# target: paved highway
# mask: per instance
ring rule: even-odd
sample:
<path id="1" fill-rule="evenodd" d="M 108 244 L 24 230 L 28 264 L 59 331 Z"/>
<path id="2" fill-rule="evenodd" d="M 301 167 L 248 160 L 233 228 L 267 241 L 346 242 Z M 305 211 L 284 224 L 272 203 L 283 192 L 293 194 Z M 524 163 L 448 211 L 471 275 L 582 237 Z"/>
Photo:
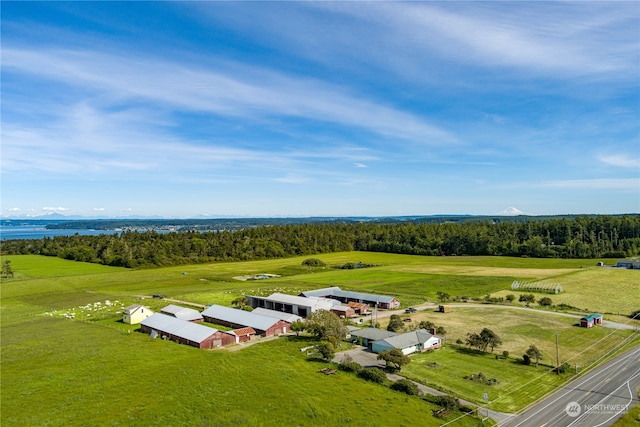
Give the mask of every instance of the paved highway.
<path id="1" fill-rule="evenodd" d="M 521 414 L 512 416 L 500 423 L 500 427 L 532 427 L 536 426 L 553 427 L 601 427 L 610 426 L 630 408 L 639 403 L 638 390 L 640 386 L 640 346 L 637 346 L 619 356 L 596 368 L 577 380 L 565 386 Z"/>

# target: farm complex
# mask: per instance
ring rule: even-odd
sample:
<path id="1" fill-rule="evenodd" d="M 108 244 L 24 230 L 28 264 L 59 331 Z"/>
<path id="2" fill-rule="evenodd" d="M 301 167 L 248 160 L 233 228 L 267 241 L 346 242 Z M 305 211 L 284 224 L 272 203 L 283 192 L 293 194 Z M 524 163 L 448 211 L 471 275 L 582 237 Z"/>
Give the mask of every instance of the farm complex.
<path id="1" fill-rule="evenodd" d="M 299 295 L 293 295 L 274 293 L 266 297 L 246 296 L 247 302 L 253 310 L 249 311 L 218 305 L 210 305 L 201 312 L 194 309 L 172 304 L 165 306 L 157 314 L 138 304 L 127 307 L 123 310 L 123 322 L 131 324 L 140 323 L 142 332 L 148 333 L 154 338 L 160 337 L 203 349 L 210 349 L 249 341 L 255 338 L 282 335 L 292 332 L 291 326 L 294 322 L 303 320 L 311 314 L 319 310 L 329 311 L 341 318 L 357 318 L 356 309 L 363 314 L 368 313 L 368 301 L 387 308 L 391 306 L 400 307 L 397 298 L 343 291 L 338 288 L 330 288 L 317 291 L 304 292 Z M 409 345 L 401 348 L 406 352 L 420 351 L 439 347 L 439 342 L 432 342 L 418 334 L 414 340 L 414 351 L 408 351 Z M 220 330 L 204 325 L 192 325 L 203 321 L 208 324 L 224 326 L 233 329 L 228 331 Z M 381 346 L 393 346 L 395 342 L 402 346 L 405 342 L 413 342 L 411 338 L 404 341 L 392 341 L 388 343 L 380 343 Z"/>
<path id="2" fill-rule="evenodd" d="M 419 418 L 424 425 L 477 425 L 478 419 L 454 408 L 445 410 L 433 395 L 413 398 L 340 369 L 347 355 L 370 370 L 386 366 L 381 358 L 396 350 L 410 361 L 395 373 L 426 390 L 440 389 L 470 406 L 489 408 L 491 418 L 501 420 L 559 388 L 621 349 L 638 343 L 637 321 L 628 317 L 634 311 L 637 269 L 584 267 L 584 261 L 457 257 L 423 257 L 360 252 L 357 258 L 375 267 L 350 270 L 300 267 L 304 257 L 273 260 L 132 270 L 33 256 L 10 257 L 16 276 L 3 282 L 2 335 L 3 342 L 2 425 L 38 425 L 63 409 L 74 419 L 64 425 L 127 425 L 131 418 L 142 424 L 192 425 L 208 419 L 210 424 L 269 425 L 318 425 L 318 414 L 332 425 L 364 424 L 394 411 L 394 423 L 409 425 Z M 322 318 L 327 311 L 347 329 L 328 360 L 318 350 L 328 342 L 310 330 L 299 330 L 312 319 Z M 153 397 L 133 392 L 134 389 L 195 390 L 188 398 L 169 391 Z M 351 253 L 322 255 L 325 264 L 348 262 Z M 255 403 L 251 419 L 237 407 L 239 397 Z M 72 380 L 82 401 L 58 391 Z M 256 275 L 255 271 L 271 271 L 265 279 L 238 280 L 233 277 Z M 474 336 L 491 338 L 495 349 L 469 339 Z M 523 364 L 526 352 L 539 357 Z M 274 406 L 282 416 L 271 422 Z M 556 355 L 564 373 L 556 374 Z M 527 286 L 513 290 L 514 281 Z M 38 339 L 46 332 L 46 344 Z"/>

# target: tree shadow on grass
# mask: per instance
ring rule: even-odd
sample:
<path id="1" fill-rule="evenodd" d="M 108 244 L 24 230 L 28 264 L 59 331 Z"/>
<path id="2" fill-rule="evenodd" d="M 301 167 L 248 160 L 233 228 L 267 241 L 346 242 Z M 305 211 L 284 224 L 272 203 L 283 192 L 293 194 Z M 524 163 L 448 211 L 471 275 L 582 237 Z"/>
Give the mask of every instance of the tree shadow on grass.
<path id="1" fill-rule="evenodd" d="M 293 335 L 288 335 L 287 338 L 288 341 L 292 342 L 307 343 L 318 342 L 318 340 L 316 337 L 307 335 L 299 335 L 301 336 Z"/>
<path id="2" fill-rule="evenodd" d="M 475 356 L 484 356 L 492 354 L 490 353 L 485 352 L 472 348 L 464 347 L 460 346 L 451 346 L 456 352 L 461 354 Z"/>

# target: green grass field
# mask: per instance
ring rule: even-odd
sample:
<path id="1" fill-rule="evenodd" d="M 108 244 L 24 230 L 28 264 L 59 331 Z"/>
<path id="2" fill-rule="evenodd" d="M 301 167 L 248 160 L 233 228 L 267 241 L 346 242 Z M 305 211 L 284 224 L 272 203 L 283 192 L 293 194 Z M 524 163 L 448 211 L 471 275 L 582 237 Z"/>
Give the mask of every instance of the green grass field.
<path id="1" fill-rule="evenodd" d="M 555 387 L 563 384 L 566 378 L 548 373 L 550 367 L 542 366 L 536 368 L 532 365 L 525 367 L 515 360 L 498 358 L 490 354 L 483 354 L 461 347 L 452 347 L 448 346 L 437 351 L 414 355 L 410 364 L 403 370 L 403 374 L 410 378 L 428 385 L 436 385 L 447 384 L 446 389 L 453 391 L 461 398 L 483 405 L 483 394 L 487 392 L 489 399 L 489 408 L 498 411 L 512 413 L 543 396 Z M 480 372 L 490 379 L 499 380 L 495 385 L 486 385 L 463 378 Z"/>
<path id="2" fill-rule="evenodd" d="M 323 363 L 308 361 L 299 349 L 310 344 L 308 339 L 282 338 L 237 351 L 220 350 L 206 351 L 150 338 L 117 321 L 119 307 L 139 301 L 140 296 L 156 294 L 203 304 L 229 304 L 233 298 L 245 294 L 265 295 L 274 292 L 296 293 L 305 289 L 329 286 L 397 295 L 404 307 L 435 298 L 437 290 L 476 298 L 506 291 L 513 280 L 559 281 L 567 289 L 567 296 L 591 309 L 606 312 L 607 307 L 624 313 L 631 309 L 632 284 L 637 272 L 587 268 L 596 261 L 476 257 L 426 257 L 372 253 L 342 253 L 317 255 L 330 266 L 359 261 L 380 266 L 358 270 L 308 269 L 300 265 L 306 257 L 251 262 L 206 264 L 143 270 L 129 270 L 35 256 L 10 256 L 15 277 L 1 281 L 0 331 L 2 342 L 1 425 L 217 425 L 344 425 L 349 424 L 390 425 L 439 425 L 442 421 L 431 416 L 432 405 L 341 372 L 328 376 L 316 373 Z M 518 354 L 532 336 L 547 344 L 559 329 L 568 358 L 571 349 L 602 338 L 602 327 L 579 334 L 567 318 L 529 319 L 520 313 L 481 312 L 466 307 L 446 316 L 450 337 L 464 334 L 465 328 L 482 324 L 498 325 L 507 317 L 513 326 L 503 329 L 509 350 Z M 454 355 L 468 371 L 494 372 L 510 362 L 460 353 Z M 532 396 L 508 394 L 516 386 L 505 380 L 495 390 L 514 397 L 497 402 L 499 408 L 516 408 Z M 466 383 L 445 374 L 441 386 L 465 395 Z M 240 282 L 232 277 L 259 273 L 282 274 L 280 278 Z M 102 311 L 81 311 L 80 307 L 109 300 L 115 305 Z M 601 301 L 596 280 L 609 289 L 611 300 Z M 161 300 L 147 299 L 143 302 L 157 310 L 167 303 Z M 74 320 L 64 319 L 60 315 L 71 310 L 83 313 Z M 453 350 L 445 349 L 423 357 L 443 357 Z M 465 417 L 464 425 L 476 425 L 477 421 Z M 611 344 L 624 336 L 612 335 Z M 516 370 L 521 366 L 512 363 L 508 368 Z M 432 373 L 422 380 L 431 383 Z M 552 349 L 543 345 L 544 354 Z M 427 318 L 434 313 L 419 313 Z M 419 368 L 420 362 L 409 365 Z"/>

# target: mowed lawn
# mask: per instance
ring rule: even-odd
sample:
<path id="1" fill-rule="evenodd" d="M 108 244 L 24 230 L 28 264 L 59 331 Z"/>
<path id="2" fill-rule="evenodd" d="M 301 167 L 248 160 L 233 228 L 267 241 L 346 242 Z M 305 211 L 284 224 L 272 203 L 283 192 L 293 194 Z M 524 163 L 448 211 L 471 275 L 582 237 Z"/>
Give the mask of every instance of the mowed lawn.
<path id="1" fill-rule="evenodd" d="M 446 388 L 462 398 L 484 406 L 483 394 L 488 394 L 488 407 L 493 410 L 510 413 L 516 412 L 565 382 L 565 377 L 550 373 L 548 366 L 524 366 L 512 359 L 495 358 L 495 355 L 481 353 L 461 347 L 448 346 L 435 351 L 411 356 L 411 363 L 402 369 L 403 375 L 428 385 L 441 386 L 446 383 Z M 472 374 L 477 376 L 480 372 L 488 379 L 496 379 L 497 383 L 490 385 L 464 378 Z"/>

